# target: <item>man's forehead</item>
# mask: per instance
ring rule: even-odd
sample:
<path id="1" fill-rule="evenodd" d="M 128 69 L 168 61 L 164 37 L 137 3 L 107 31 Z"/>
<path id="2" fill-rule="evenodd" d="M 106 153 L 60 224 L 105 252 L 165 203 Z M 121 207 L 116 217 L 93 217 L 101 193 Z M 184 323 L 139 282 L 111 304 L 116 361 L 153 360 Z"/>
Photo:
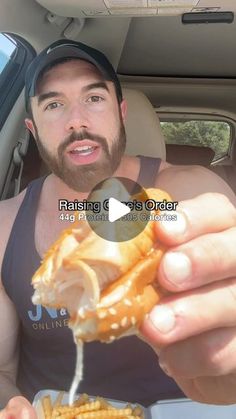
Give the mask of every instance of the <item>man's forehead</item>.
<path id="1" fill-rule="evenodd" d="M 45 69 L 39 77 L 37 84 L 36 93 L 38 94 L 47 83 L 51 81 L 57 81 L 59 76 L 65 76 L 68 74 L 73 74 L 76 78 L 76 76 L 87 75 L 91 75 L 98 80 L 105 80 L 104 76 L 98 68 L 93 64 L 85 60 L 81 59 L 76 59 L 66 59 L 62 61 L 54 63 L 48 68 Z"/>

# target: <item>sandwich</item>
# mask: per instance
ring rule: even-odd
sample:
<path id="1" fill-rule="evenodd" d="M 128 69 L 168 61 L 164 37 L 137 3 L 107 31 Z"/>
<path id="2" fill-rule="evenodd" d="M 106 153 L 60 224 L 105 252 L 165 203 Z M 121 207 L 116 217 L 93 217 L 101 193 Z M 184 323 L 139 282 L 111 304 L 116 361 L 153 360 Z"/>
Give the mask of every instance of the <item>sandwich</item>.
<path id="1" fill-rule="evenodd" d="M 47 252 L 39 268 L 34 275 L 32 281 L 34 289 L 33 303 L 57 309 L 66 308 L 69 314 L 69 325 L 72 329 L 76 341 L 89 342 L 96 340 L 109 343 L 119 338 L 137 333 L 145 317 L 158 302 L 164 293 L 157 281 L 157 270 L 165 250 L 164 246 L 158 242 L 154 229 L 155 221 L 149 221 L 144 229 L 130 240 L 122 241 L 110 241 L 105 239 L 90 227 L 89 223 L 85 220 L 81 220 L 77 225 L 65 230 Z M 160 190 L 152 188 L 145 191 L 147 197 L 158 201 L 171 200 L 168 194 Z M 138 198 L 143 199 L 142 193 Z"/>

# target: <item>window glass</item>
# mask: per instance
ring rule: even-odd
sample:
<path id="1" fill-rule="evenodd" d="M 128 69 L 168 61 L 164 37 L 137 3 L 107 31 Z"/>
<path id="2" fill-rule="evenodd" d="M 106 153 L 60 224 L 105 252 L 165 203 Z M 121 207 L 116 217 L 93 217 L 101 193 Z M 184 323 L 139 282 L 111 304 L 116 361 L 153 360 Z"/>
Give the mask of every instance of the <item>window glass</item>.
<path id="1" fill-rule="evenodd" d="M 31 61 L 35 55 L 35 52 L 30 44 L 22 38 L 14 34 L 4 33 L 0 33 L 0 109 L 0 129 L 2 128 L 11 110 L 24 87 L 24 79 L 25 73 Z"/>
<path id="2" fill-rule="evenodd" d="M 1 73 L 10 60 L 16 48 L 16 44 L 13 39 L 10 38 L 10 37 L 3 34 L 0 34 L 0 75 Z"/>
<path id="3" fill-rule="evenodd" d="M 161 127 L 167 144 L 177 144 L 182 145 L 203 146 L 212 148 L 215 152 L 214 161 L 227 155 L 229 151 L 231 140 L 231 128 L 230 124 L 224 121 L 195 120 L 173 121 L 168 121 L 161 121 Z"/>

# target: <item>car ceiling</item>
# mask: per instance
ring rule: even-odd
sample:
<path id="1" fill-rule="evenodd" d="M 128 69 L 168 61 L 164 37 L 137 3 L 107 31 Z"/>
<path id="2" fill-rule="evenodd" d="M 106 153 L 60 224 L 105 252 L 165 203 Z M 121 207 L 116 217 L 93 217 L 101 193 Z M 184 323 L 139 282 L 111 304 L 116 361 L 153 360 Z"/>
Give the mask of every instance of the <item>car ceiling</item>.
<path id="1" fill-rule="evenodd" d="M 121 51 L 120 56 L 116 60 L 118 73 L 130 75 L 181 76 L 232 77 L 236 75 L 236 57 L 234 53 L 234 47 L 236 35 L 236 23 L 183 25 L 181 19 L 181 14 L 185 11 L 223 11 L 236 10 L 235 0 L 136 0 L 66 0 L 35 0 L 53 13 L 63 16 L 71 16 L 82 19 L 86 16 L 107 16 L 103 21 L 104 25 L 116 16 L 122 16 L 124 20 L 130 14 L 128 29 L 125 33 L 125 37 L 120 38 Z M 143 16 L 151 10 L 150 16 Z M 90 18 L 90 27 L 93 24 Z M 138 18 L 135 13 L 139 14 Z"/>
<path id="2" fill-rule="evenodd" d="M 135 16 L 149 15 L 150 16 L 159 16 L 163 14 L 179 14 L 184 12 L 217 11 L 221 11 L 236 10 L 235 0 L 67 0 L 65 3 L 65 0 L 34 0 L 52 12 L 61 16 L 83 17 L 116 16 L 122 16 L 126 15 Z"/>
<path id="3" fill-rule="evenodd" d="M 216 25 L 212 24 L 190 25 L 183 25 L 179 16 L 172 16 L 170 17 L 159 17 L 157 22 L 156 18 L 134 18 L 130 24 L 128 32 L 118 67 L 118 72 L 122 74 L 145 75 L 195 76 L 199 76 L 228 77 L 236 75 L 236 53 L 234 55 L 236 38 L 236 23 Z"/>
<path id="4" fill-rule="evenodd" d="M 107 4 L 148 4 L 145 0 L 120 1 L 80 0 L 11 0 L 12 6 L 15 4 L 16 13 L 14 18 L 14 7 L 9 8 L 9 1 L 6 1 L 6 8 L 4 13 L 4 7 L 5 0 L 2 1 L 0 8 L 3 8 L 2 16 L 7 12 L 10 25 L 5 31 L 14 30 L 15 25 L 18 33 L 24 35 L 28 32 L 37 51 L 52 41 L 66 35 L 73 35 L 71 39 L 78 39 L 103 50 L 108 56 L 119 73 L 129 75 L 215 77 L 236 77 L 236 56 L 235 52 L 236 34 L 236 23 L 182 25 L 180 11 L 185 9 L 171 9 L 176 11 L 177 15 L 139 17 L 123 16 L 115 17 L 111 15 L 105 17 L 93 18 L 74 17 L 81 14 L 81 10 L 86 7 L 95 10 Z M 172 4 L 196 3 L 198 10 L 203 10 L 203 6 L 220 10 L 236 10 L 236 2 L 224 0 L 220 2 L 216 0 L 163 0 Z M 49 21 L 49 13 L 61 13 Z M 22 27 L 18 26 L 22 15 Z M 32 16 L 31 22 L 24 18 Z M 34 31 L 37 36 L 34 43 Z M 29 23 L 24 25 L 24 20 Z M 155 4 L 153 0 L 150 4 Z M 63 19 L 59 20 L 62 15 Z"/>

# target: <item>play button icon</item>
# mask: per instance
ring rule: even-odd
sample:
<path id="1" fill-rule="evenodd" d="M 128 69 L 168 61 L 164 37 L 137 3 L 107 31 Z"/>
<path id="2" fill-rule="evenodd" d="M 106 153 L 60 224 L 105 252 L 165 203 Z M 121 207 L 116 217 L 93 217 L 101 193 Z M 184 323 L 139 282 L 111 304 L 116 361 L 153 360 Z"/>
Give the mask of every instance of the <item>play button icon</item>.
<path id="1" fill-rule="evenodd" d="M 87 203 L 86 218 L 90 226 L 96 234 L 106 240 L 118 242 L 126 241 L 135 237 L 143 231 L 149 221 L 150 211 L 144 208 L 142 204 L 148 199 L 146 192 L 139 184 L 130 179 L 122 177 L 113 177 L 106 179 L 97 185 L 88 196 Z"/>
<path id="2" fill-rule="evenodd" d="M 109 202 L 109 207 L 108 218 L 110 222 L 113 222 L 130 213 L 131 209 L 126 205 L 122 203 L 118 200 L 114 198 L 110 198 L 108 202 Z"/>

